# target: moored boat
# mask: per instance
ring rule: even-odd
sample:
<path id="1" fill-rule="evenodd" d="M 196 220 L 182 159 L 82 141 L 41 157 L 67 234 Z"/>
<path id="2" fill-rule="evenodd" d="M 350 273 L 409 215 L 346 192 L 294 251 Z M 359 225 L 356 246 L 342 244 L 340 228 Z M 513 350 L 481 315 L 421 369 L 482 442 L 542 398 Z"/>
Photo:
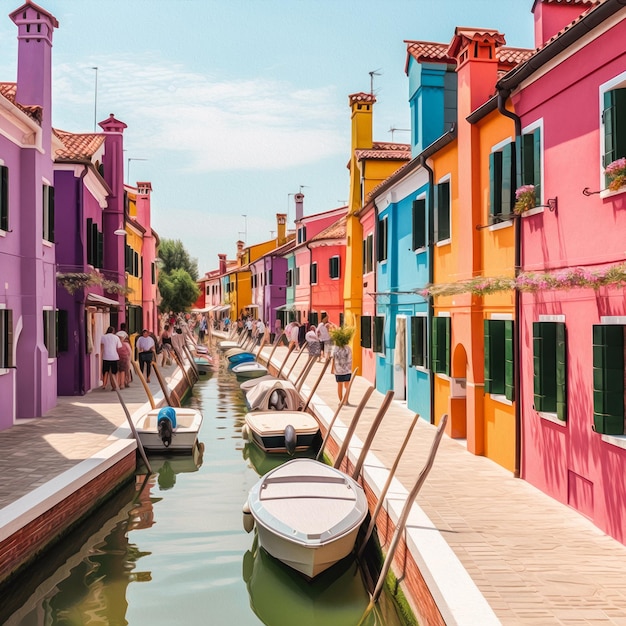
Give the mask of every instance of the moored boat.
<path id="1" fill-rule="evenodd" d="M 264 451 L 270 453 L 292 453 L 298 451 L 303 451 L 319 445 L 321 438 L 319 425 L 316 419 L 308 413 L 299 411 L 256 411 L 248 413 L 245 417 L 245 425 L 243 431 L 243 435 L 256 444 Z"/>
<path id="2" fill-rule="evenodd" d="M 244 526 L 248 529 L 255 524 L 257 530 L 259 543 L 268 553 L 308 578 L 313 578 L 350 554 L 355 545 L 359 529 L 368 512 L 367 500 L 363 489 L 358 483 L 337 469 L 310 459 L 298 459 L 290 461 L 267 473 L 251 489 L 244 511 Z M 246 524 L 246 515 L 253 518 L 254 524 Z"/>
<path id="3" fill-rule="evenodd" d="M 195 409 L 183 407 L 164 407 L 160 409 L 153 409 L 140 416 L 135 422 L 135 427 L 139 438 L 145 450 L 149 452 L 192 452 L 196 444 L 203 417 L 201 412 Z"/>
<path id="4" fill-rule="evenodd" d="M 246 400 L 252 411 L 297 411 L 302 407 L 303 402 L 297 389 L 293 383 L 283 380 L 274 379 L 261 381 L 258 385 L 251 388 L 246 394 Z"/>
<path id="5" fill-rule="evenodd" d="M 268 373 L 268 368 L 257 362 L 244 362 L 246 363 L 241 363 L 233 367 L 231 371 L 236 374 L 238 378 L 243 379 L 254 378 L 267 375 Z"/>

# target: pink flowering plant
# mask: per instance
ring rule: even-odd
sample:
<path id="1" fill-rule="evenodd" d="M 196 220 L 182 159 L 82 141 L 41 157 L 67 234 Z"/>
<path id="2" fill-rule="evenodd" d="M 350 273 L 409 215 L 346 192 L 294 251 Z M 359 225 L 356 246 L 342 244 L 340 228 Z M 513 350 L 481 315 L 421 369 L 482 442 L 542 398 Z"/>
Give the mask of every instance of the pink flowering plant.
<path id="1" fill-rule="evenodd" d="M 527 185 L 524 185 L 518 188 L 515 193 L 516 201 L 514 208 L 514 213 L 519 215 L 535 207 L 536 203 L 535 187 L 531 184 Z"/>
<path id="2" fill-rule="evenodd" d="M 605 173 L 608 178 L 609 182 L 608 188 L 612 191 L 617 191 L 626 184 L 626 158 L 622 157 L 609 164 L 605 169 Z"/>

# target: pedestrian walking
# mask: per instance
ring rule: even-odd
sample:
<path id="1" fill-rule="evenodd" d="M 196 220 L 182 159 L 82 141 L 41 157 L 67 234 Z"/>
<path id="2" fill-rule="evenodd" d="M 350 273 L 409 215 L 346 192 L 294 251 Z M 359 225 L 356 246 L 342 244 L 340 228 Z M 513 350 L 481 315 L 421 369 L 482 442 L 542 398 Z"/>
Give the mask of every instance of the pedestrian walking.
<path id="1" fill-rule="evenodd" d="M 102 390 L 106 390 L 107 384 L 110 381 L 111 390 L 115 390 L 115 386 L 118 372 L 118 367 L 119 357 L 118 350 L 122 347 L 120 339 L 115 333 L 113 326 L 108 326 L 106 333 L 101 337 L 102 360 Z"/>
<path id="2" fill-rule="evenodd" d="M 136 343 L 138 352 L 139 363 L 142 374 L 145 372 L 146 379 L 149 384 L 150 378 L 152 362 L 156 357 L 156 347 L 154 339 L 150 335 L 148 329 L 143 329 L 142 336 L 138 338 Z"/>

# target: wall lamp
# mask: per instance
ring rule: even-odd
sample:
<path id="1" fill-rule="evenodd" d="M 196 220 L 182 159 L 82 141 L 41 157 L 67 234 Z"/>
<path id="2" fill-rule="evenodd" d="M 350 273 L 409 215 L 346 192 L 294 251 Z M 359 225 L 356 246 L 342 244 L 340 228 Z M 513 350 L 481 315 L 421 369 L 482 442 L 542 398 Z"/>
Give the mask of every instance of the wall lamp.
<path id="1" fill-rule="evenodd" d="M 118 236 L 126 236 L 127 234 L 127 233 L 123 228 L 122 230 L 121 228 L 114 231 L 114 234 Z"/>

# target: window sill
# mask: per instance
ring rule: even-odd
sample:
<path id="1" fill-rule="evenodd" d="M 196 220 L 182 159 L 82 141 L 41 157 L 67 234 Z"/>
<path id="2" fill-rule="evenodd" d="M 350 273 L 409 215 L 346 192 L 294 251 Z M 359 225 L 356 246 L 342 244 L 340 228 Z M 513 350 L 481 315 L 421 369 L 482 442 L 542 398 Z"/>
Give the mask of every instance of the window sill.
<path id="1" fill-rule="evenodd" d="M 0 237 L 6 237 L 8 231 L 5 231 L 0 229 Z"/>
<path id="2" fill-rule="evenodd" d="M 608 188 L 601 191 L 599 195 L 603 199 L 608 198 L 626 193 L 626 185 L 620 188 L 620 189 L 613 191 L 609 189 Z"/>
<path id="3" fill-rule="evenodd" d="M 414 249 L 414 253 L 417 255 L 426 252 L 427 248 L 425 246 L 421 246 L 421 247 Z"/>
<path id="4" fill-rule="evenodd" d="M 543 206 L 539 206 L 524 212 L 519 215 L 522 219 L 524 218 L 533 216 L 538 214 L 542 214 L 544 212 L 544 208 Z"/>
<path id="5" fill-rule="evenodd" d="M 440 247 L 451 244 L 451 238 L 446 238 L 448 239 L 441 240 L 435 243 L 436 247 Z"/>
<path id="6" fill-rule="evenodd" d="M 0 368 L 0 376 L 8 374 L 10 371 L 10 369 L 6 368 Z"/>
<path id="7" fill-rule="evenodd" d="M 492 400 L 499 403 L 509 406 L 513 406 L 513 402 L 510 400 L 508 400 L 504 394 L 489 394 Z"/>
<path id="8" fill-rule="evenodd" d="M 626 435 L 610 435 L 602 434 L 601 437 L 603 442 L 607 443 L 614 446 L 626 449 Z"/>
<path id="9" fill-rule="evenodd" d="M 415 370 L 421 372 L 425 373 L 429 373 L 429 369 L 423 366 L 415 365 L 411 365 L 410 367 Z"/>
<path id="10" fill-rule="evenodd" d="M 511 219 L 507 219 L 507 220 L 499 222 L 488 227 L 487 231 L 491 232 L 511 227 L 513 224 L 513 220 Z"/>
<path id="11" fill-rule="evenodd" d="M 435 375 L 439 378 L 446 381 L 450 382 L 451 378 L 451 377 L 445 374 L 441 373 L 435 372 Z"/>
<path id="12" fill-rule="evenodd" d="M 558 418 L 556 413 L 548 412 L 537 412 L 540 418 L 549 421 L 558 425 L 565 428 L 568 423 L 558 419 Z"/>
<path id="13" fill-rule="evenodd" d="M 54 242 L 50 242 L 50 241 L 44 239 L 43 241 L 42 239 L 42 243 L 44 246 L 52 248 L 54 246 Z"/>

